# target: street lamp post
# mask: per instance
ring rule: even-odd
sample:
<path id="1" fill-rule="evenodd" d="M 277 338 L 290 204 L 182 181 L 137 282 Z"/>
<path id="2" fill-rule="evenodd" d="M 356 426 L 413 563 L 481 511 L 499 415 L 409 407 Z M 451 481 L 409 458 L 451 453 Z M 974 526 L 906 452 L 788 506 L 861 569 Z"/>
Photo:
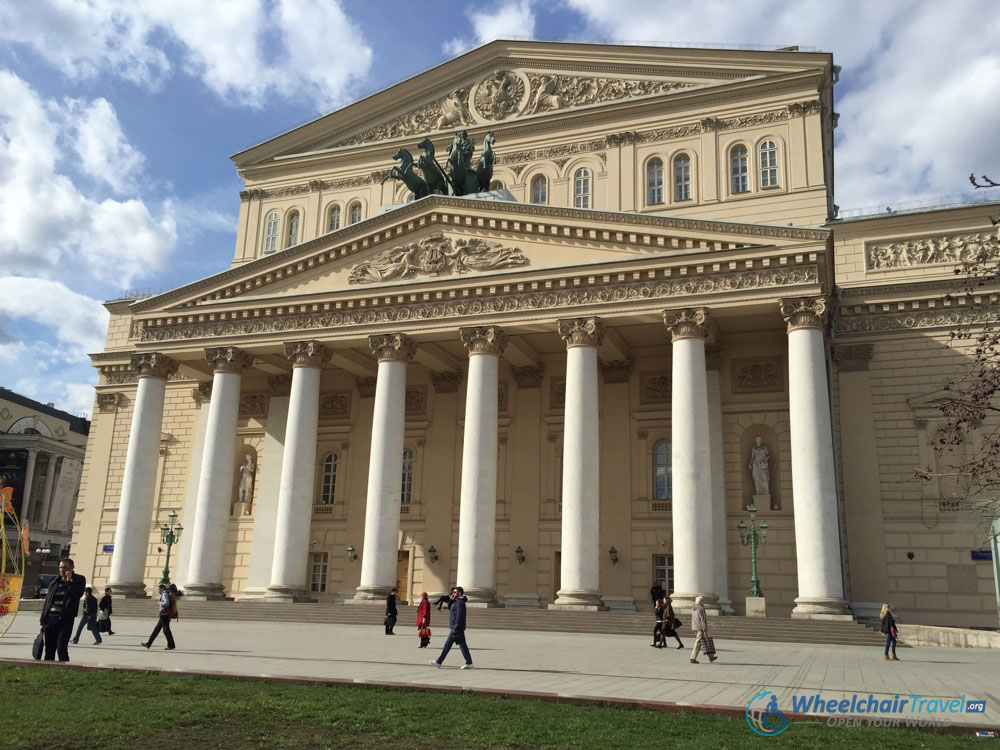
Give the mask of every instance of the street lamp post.
<path id="1" fill-rule="evenodd" d="M 170 523 L 161 525 L 161 541 L 167 546 L 166 555 L 166 562 L 160 583 L 164 585 L 169 585 L 170 581 L 169 576 L 169 567 L 171 548 L 175 543 L 179 542 L 183 528 L 182 524 L 176 523 L 178 515 L 174 510 L 168 516 Z"/>
<path id="2" fill-rule="evenodd" d="M 763 597 L 757 570 L 757 547 L 765 545 L 769 527 L 766 521 L 762 521 L 758 530 L 756 523 L 757 508 L 752 504 L 747 507 L 750 518 L 750 527 L 749 532 L 745 522 L 741 520 L 738 525 L 739 532 L 742 545 L 750 547 L 752 569 L 751 586 L 748 593 L 748 597 Z"/>

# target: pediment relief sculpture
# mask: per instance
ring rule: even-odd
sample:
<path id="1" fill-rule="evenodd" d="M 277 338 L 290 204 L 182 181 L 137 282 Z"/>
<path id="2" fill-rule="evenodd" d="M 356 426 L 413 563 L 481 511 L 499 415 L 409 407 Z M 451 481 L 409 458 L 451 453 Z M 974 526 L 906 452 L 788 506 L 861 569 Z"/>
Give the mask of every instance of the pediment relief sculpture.
<path id="1" fill-rule="evenodd" d="M 866 269 L 878 271 L 929 265 L 954 264 L 974 261 L 983 254 L 985 260 L 1000 256 L 1000 243 L 998 241 L 999 232 L 993 235 L 983 232 L 977 232 L 883 242 L 866 247 Z"/>
<path id="2" fill-rule="evenodd" d="M 451 238 L 441 234 L 434 234 L 421 240 L 394 247 L 354 266 L 348 280 L 350 284 L 374 283 L 426 276 L 431 277 L 487 271 L 528 265 L 529 261 L 522 251 L 515 247 L 506 247 L 499 243 L 477 238 Z"/>

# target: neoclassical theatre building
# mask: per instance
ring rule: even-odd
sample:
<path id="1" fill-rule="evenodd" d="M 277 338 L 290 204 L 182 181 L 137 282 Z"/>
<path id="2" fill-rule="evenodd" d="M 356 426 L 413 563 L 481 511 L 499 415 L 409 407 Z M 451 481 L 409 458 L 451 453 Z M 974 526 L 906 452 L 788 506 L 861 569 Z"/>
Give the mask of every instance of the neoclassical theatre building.
<path id="1" fill-rule="evenodd" d="M 113 301 L 106 348 L 91 359 L 101 374 L 73 537 L 77 568 L 123 593 L 149 595 L 166 561 L 159 528 L 174 510 L 185 528 L 169 564 L 189 598 L 375 602 L 398 584 L 402 600 L 462 584 L 473 602 L 530 608 L 649 608 L 651 585 L 661 583 L 683 610 L 699 594 L 713 611 L 744 613 L 751 564 L 738 528 L 752 503 L 770 531 L 757 557 L 769 617 L 867 616 L 888 600 L 911 622 L 986 626 L 996 617 L 991 566 L 972 555 L 985 538 L 943 481 L 917 482 L 913 472 L 947 460 L 934 450 L 941 383 L 966 360 L 947 340 L 956 325 L 975 322 L 971 301 L 952 297 L 955 263 L 996 238 L 983 205 L 836 220 L 833 191 L 836 65 L 825 52 L 686 49 L 497 41 L 233 156 L 244 183 L 232 267 L 165 294 Z M 496 161 L 483 194 L 420 196 L 419 176 L 444 167 L 463 130 L 474 145 L 473 168 L 490 140 Z"/>

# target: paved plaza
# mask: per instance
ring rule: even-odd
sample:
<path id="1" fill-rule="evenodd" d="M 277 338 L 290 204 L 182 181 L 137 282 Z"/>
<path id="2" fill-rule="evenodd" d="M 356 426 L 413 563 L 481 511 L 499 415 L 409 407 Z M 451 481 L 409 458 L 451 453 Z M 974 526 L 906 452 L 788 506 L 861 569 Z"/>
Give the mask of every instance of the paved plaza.
<path id="1" fill-rule="evenodd" d="M 447 632 L 445 613 L 434 613 L 432 646 L 419 650 L 414 628 L 397 625 L 397 635 L 389 638 L 382 633 L 381 610 L 372 608 L 372 626 L 181 619 L 174 629 L 178 649 L 168 653 L 162 635 L 150 650 L 141 647 L 156 619 L 114 618 L 115 634 L 96 647 L 87 631 L 69 653 L 74 663 L 106 667 L 138 667 L 172 671 L 277 677 L 329 678 L 376 685 L 386 683 L 593 698 L 607 698 L 743 709 L 760 690 L 772 690 L 782 711 L 793 711 L 792 695 L 819 695 L 825 700 L 873 694 L 877 699 L 914 696 L 951 699 L 962 696 L 986 701 L 986 714 L 954 714 L 947 717 L 958 723 L 1000 725 L 1000 651 L 920 647 L 900 649 L 898 662 L 885 662 L 879 648 L 718 640 L 719 661 L 689 664 L 689 650 L 651 649 L 647 638 L 615 635 L 477 630 L 467 632 L 476 668 L 460 671 L 463 660 L 456 647 L 439 670 L 427 662 L 437 657 Z M 0 641 L 0 660 L 30 658 L 30 645 L 37 631 L 37 613 L 24 612 Z"/>

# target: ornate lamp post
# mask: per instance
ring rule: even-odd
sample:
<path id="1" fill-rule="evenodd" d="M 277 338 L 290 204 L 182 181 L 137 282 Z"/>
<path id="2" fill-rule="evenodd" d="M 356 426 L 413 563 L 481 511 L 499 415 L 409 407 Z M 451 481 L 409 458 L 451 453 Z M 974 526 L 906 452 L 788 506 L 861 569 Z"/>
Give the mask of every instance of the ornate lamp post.
<path id="1" fill-rule="evenodd" d="M 166 562 L 160 582 L 162 585 L 169 585 L 169 564 L 171 548 L 175 543 L 179 542 L 183 528 L 182 524 L 176 523 L 178 516 L 175 510 L 168 514 L 169 524 L 162 524 L 160 528 L 161 532 L 161 542 L 167 545 Z"/>
<path id="2" fill-rule="evenodd" d="M 748 597 L 763 597 L 757 572 L 757 547 L 765 545 L 769 527 L 766 521 L 762 521 L 758 530 L 756 523 L 757 508 L 752 504 L 747 508 L 750 518 L 750 528 L 748 532 L 746 523 L 741 520 L 738 525 L 739 532 L 742 545 L 750 547 L 752 568 L 751 586 L 748 593 Z"/>

